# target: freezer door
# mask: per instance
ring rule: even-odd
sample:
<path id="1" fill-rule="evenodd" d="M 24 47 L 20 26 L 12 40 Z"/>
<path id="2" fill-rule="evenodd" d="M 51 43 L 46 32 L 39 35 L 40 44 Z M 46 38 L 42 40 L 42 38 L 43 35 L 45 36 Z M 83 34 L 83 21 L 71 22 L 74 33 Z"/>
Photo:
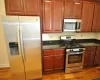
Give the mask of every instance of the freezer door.
<path id="1" fill-rule="evenodd" d="M 36 19 L 33 18 L 33 20 L 28 22 L 26 21 L 20 21 L 20 28 L 22 29 L 20 29 L 22 33 L 21 34 L 22 38 L 21 39 L 22 45 L 21 45 L 23 52 L 25 63 L 26 78 L 28 80 L 42 78 L 42 74 L 41 59 L 41 48 L 40 43 L 41 45 L 40 41 L 41 43 L 40 34 L 40 21 L 39 17 L 34 18 Z"/>
<path id="2" fill-rule="evenodd" d="M 9 58 L 10 67 L 12 76 L 12 80 L 25 80 L 25 74 L 24 74 L 25 72 L 24 69 L 25 71 L 24 67 L 23 60 L 20 49 L 20 45 L 19 34 L 19 29 L 18 25 L 19 27 L 19 22 L 17 21 L 13 21 L 3 20 L 2 22 L 3 26 L 5 39 L 8 52 Z"/>

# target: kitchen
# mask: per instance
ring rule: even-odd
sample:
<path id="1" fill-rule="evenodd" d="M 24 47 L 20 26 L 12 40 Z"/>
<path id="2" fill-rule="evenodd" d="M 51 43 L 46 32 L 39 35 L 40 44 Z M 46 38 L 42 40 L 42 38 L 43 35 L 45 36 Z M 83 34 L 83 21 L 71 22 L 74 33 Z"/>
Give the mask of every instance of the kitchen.
<path id="1" fill-rule="evenodd" d="M 67 42 L 67 38 L 73 40 L 78 43 L 81 43 L 86 49 L 84 53 L 84 64 L 81 66 L 88 67 L 94 67 L 99 65 L 100 63 L 100 54 L 99 56 L 100 50 L 99 43 L 100 38 L 99 16 L 100 16 L 99 13 L 100 6 L 99 5 L 99 1 L 89 1 L 74 0 L 76 1 L 70 0 L 33 0 L 15 0 L 17 1 L 9 0 L 1 0 L 0 5 L 1 5 L 0 10 L 1 10 L 0 15 L 0 26 L 3 26 L 1 27 L 0 28 L 0 37 L 1 35 L 0 44 L 0 53 L 4 53 L 2 54 L 0 54 L 0 66 L 1 68 L 6 67 L 4 68 L 11 66 L 11 62 L 9 62 L 9 56 L 7 45 L 8 38 L 6 39 L 5 33 L 6 27 L 4 30 L 4 25 L 3 21 L 7 20 L 8 21 L 13 21 L 13 20 L 18 22 L 18 26 L 22 26 L 25 24 L 22 25 L 23 21 L 35 21 L 35 20 L 39 23 L 40 23 L 41 32 L 40 36 L 41 40 L 41 45 L 38 46 L 41 46 L 41 54 L 39 55 L 42 55 L 39 61 L 41 64 L 39 62 L 39 65 L 43 67 L 39 68 L 41 67 L 38 68 L 41 69 L 40 76 L 50 73 L 51 74 L 56 74 L 56 70 L 60 73 L 65 72 L 66 57 L 65 46 L 62 47 L 58 45 L 61 45 L 61 37 L 65 36 L 64 41 Z M 36 78 L 32 74 L 28 76 L 26 76 L 26 80 Z M 40 18 L 38 19 L 31 20 L 31 17 L 35 16 L 34 17 L 40 16 Z M 19 28 L 19 35 L 20 39 L 22 39 L 20 36 L 21 36 L 21 32 Z M 25 32 L 26 30 L 27 32 L 29 28 L 26 28 Z M 26 55 L 22 55 L 24 58 L 25 56 L 28 57 Z M 64 22 L 65 19 L 70 21 L 66 21 Z M 30 27 L 31 28 L 30 31 L 32 30 L 31 26 L 27 26 Z M 64 23 L 68 23 L 70 24 L 65 24 L 64 26 Z M 29 31 L 26 35 L 27 37 L 28 35 Z M 12 57 L 14 57 L 14 55 L 10 55 Z M 16 67 L 15 65 L 12 69 L 11 67 L 12 71 L 15 66 Z M 29 75 L 27 73 L 27 71 L 25 75 Z M 32 36 L 31 35 L 33 41 L 33 34 Z M 32 63 L 33 64 L 32 66 L 36 65 L 33 63 Z M 71 27 L 66 27 L 68 25 Z M 25 50 L 27 53 L 26 47 Z M 18 69 L 19 69 L 19 67 L 15 68 Z M 19 77 L 17 76 L 12 76 L 15 77 Z M 66 30 L 69 30 L 70 31 L 66 31 Z M 22 44 L 19 45 L 23 46 Z M 22 42 L 22 40 L 19 41 Z M 28 46 L 29 47 L 32 45 Z M 23 49 L 22 52 L 24 51 Z M 30 61 L 28 64 L 29 65 Z M 20 79 L 23 80 L 25 79 Z M 5 5 L 6 3 L 6 7 Z"/>

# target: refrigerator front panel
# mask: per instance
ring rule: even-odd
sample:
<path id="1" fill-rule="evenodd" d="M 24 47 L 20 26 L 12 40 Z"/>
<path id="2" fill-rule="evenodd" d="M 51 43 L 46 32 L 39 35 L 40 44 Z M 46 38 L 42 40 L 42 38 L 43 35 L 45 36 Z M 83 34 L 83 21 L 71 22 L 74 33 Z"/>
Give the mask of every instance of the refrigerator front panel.
<path id="1" fill-rule="evenodd" d="M 19 27 L 19 23 L 16 19 L 16 21 L 11 21 L 5 20 L 5 18 L 8 19 L 5 17 L 2 22 L 3 26 L 5 39 L 8 52 L 10 65 L 12 76 L 13 79 L 11 80 L 25 80 L 25 74 L 23 73 L 25 73 L 24 69 L 25 71 L 24 67 L 23 60 L 20 49 L 19 33 L 19 29 L 18 25 Z"/>
<path id="2" fill-rule="evenodd" d="M 39 45 L 41 45 L 40 41 L 41 43 L 40 34 L 40 21 L 38 17 L 36 17 L 38 18 L 33 21 L 28 22 L 24 21 L 25 22 L 21 21 L 20 23 L 20 27 L 21 33 L 20 34 L 22 38 L 21 37 L 22 41 L 21 39 L 22 43 L 22 46 L 21 44 L 23 52 L 24 56 L 25 64 L 26 78 L 28 80 L 33 79 L 42 78 L 42 74 L 41 59 L 41 46 Z"/>

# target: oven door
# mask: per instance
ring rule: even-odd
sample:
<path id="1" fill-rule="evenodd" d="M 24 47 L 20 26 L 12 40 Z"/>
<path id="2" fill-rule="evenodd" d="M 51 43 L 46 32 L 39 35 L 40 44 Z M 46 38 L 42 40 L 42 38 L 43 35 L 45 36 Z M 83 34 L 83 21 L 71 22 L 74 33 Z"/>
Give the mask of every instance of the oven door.
<path id="1" fill-rule="evenodd" d="M 66 54 L 66 67 L 72 67 L 83 66 L 84 60 L 84 52 L 71 52 L 70 54 Z"/>

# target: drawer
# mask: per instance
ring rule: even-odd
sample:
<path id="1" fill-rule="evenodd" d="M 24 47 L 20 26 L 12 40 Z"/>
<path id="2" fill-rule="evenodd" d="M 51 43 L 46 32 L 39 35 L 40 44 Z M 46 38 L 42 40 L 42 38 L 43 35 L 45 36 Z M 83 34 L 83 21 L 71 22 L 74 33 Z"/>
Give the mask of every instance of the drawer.
<path id="1" fill-rule="evenodd" d="M 86 52 L 95 52 L 96 48 L 96 46 L 87 46 L 86 48 Z"/>
<path id="2" fill-rule="evenodd" d="M 97 47 L 96 51 L 100 51 L 100 47 Z"/>
<path id="3" fill-rule="evenodd" d="M 43 55 L 46 56 L 54 55 L 54 50 L 43 50 Z"/>
<path id="4" fill-rule="evenodd" d="M 64 55 L 64 49 L 55 49 L 54 52 L 55 50 L 55 55 Z"/>

